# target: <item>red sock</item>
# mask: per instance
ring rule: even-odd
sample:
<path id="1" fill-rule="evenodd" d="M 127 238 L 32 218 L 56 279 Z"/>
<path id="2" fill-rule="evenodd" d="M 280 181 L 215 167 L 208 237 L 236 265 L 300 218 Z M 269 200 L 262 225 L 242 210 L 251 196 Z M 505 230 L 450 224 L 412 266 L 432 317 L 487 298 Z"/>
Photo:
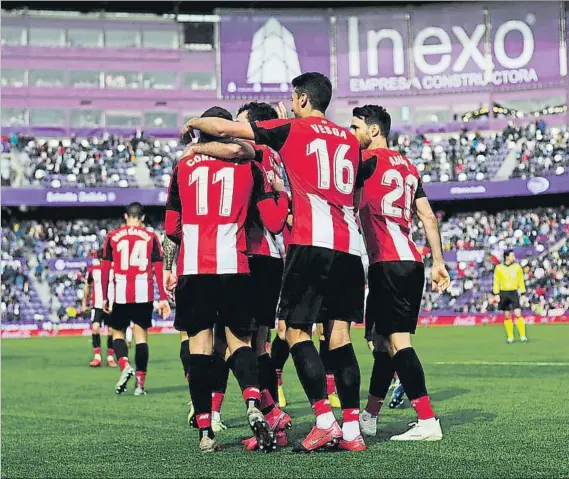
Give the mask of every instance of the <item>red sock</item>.
<path id="1" fill-rule="evenodd" d="M 259 389 L 255 387 L 248 387 L 243 390 L 242 394 L 245 401 L 247 403 L 250 401 L 258 401 L 260 404 L 261 397 Z"/>
<path id="2" fill-rule="evenodd" d="M 312 407 L 315 415 L 317 417 L 323 414 L 330 413 L 332 413 L 332 409 L 330 403 L 328 399 L 323 399 L 314 403 Z"/>
<path id="3" fill-rule="evenodd" d="M 119 366 L 121 371 L 124 370 L 127 365 L 129 365 L 129 362 L 128 357 L 124 356 L 120 358 L 118 358 L 118 360 Z"/>
<path id="4" fill-rule="evenodd" d="M 215 412 L 220 413 L 222 405 L 224 398 L 224 393 L 214 392 L 212 394 L 212 412 Z"/>
<path id="5" fill-rule="evenodd" d="M 136 376 L 138 385 L 142 388 L 144 388 L 145 380 L 147 372 L 145 371 L 136 371 Z"/>
<path id="6" fill-rule="evenodd" d="M 349 422 L 359 421 L 359 409 L 357 408 L 352 408 L 348 409 L 344 409 L 342 412 L 343 418 L 343 424 L 345 424 Z"/>
<path id="7" fill-rule="evenodd" d="M 379 413 L 382 406 L 384 402 L 384 398 L 380 398 L 369 394 L 368 397 L 367 404 L 364 410 L 373 416 L 377 416 Z"/>
<path id="8" fill-rule="evenodd" d="M 101 348 L 100 347 L 97 347 L 93 348 L 93 350 L 95 355 L 99 354 L 100 355 Z"/>
<path id="9" fill-rule="evenodd" d="M 200 414 L 196 415 L 196 421 L 199 429 L 211 428 L 211 414 L 207 413 L 202 413 L 204 414 Z"/>
<path id="10" fill-rule="evenodd" d="M 261 396 L 260 409 L 264 411 L 268 409 L 276 407 L 275 406 L 274 399 L 273 399 L 271 394 L 270 393 L 267 389 L 265 389 L 261 391 Z"/>
<path id="11" fill-rule="evenodd" d="M 278 382 L 278 386 L 282 386 L 283 385 L 282 374 L 282 370 L 280 369 L 276 369 L 276 371 Z"/>
<path id="12" fill-rule="evenodd" d="M 327 394 L 330 395 L 334 393 L 336 391 L 335 378 L 333 374 L 326 374 Z"/>
<path id="13" fill-rule="evenodd" d="M 114 349 L 110 348 L 107 351 L 107 355 L 110 356 L 114 356 L 115 352 L 114 353 Z"/>
<path id="14" fill-rule="evenodd" d="M 424 420 L 434 418 L 435 414 L 433 410 L 428 396 L 424 396 L 422 397 L 411 401 L 411 402 L 417 414 L 419 420 Z"/>

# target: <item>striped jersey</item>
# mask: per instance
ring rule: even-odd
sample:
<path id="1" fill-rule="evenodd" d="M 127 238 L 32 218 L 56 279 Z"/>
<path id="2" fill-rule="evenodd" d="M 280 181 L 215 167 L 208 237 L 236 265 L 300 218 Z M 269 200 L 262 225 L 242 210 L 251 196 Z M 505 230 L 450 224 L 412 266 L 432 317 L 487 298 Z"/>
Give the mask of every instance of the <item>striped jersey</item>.
<path id="1" fill-rule="evenodd" d="M 278 236 L 270 232 L 263 223 L 256 204 L 251 204 L 247 217 L 245 228 L 246 230 L 247 248 L 248 254 L 253 255 L 270 256 L 276 258 L 282 258 L 282 251 L 279 247 L 279 241 L 283 242 Z M 282 165 L 279 154 L 267 146 L 251 144 L 255 149 L 257 154 L 256 159 L 266 174 L 269 180 L 275 176 L 282 180 Z"/>
<path id="2" fill-rule="evenodd" d="M 249 273 L 245 224 L 250 206 L 255 205 L 265 227 L 272 233 L 279 233 L 283 228 L 288 210 L 288 197 L 273 192 L 265 172 L 255 161 L 241 161 L 223 160 L 200 154 L 190 154 L 180 160 L 174 169 L 168 193 L 165 227 L 167 236 L 180 246 L 177 261 L 177 275 L 214 274 L 234 274 Z"/>
<path id="3" fill-rule="evenodd" d="M 356 255 L 360 255 L 360 238 L 354 210 L 354 188 L 362 186 L 358 174 L 361 162 L 359 141 L 348 130 L 339 126 L 324 118 L 316 117 L 295 119 L 279 119 L 255 122 L 251 123 L 256 143 L 269 146 L 279 153 L 290 183 L 294 216 L 290 244 L 316 246 Z"/>
<path id="4" fill-rule="evenodd" d="M 123 226 L 109 233 L 105 240 L 102 259 L 102 288 L 104 299 L 110 299 L 108 287 L 111 263 L 113 266 L 114 304 L 146 303 L 154 301 L 154 286 L 153 269 L 156 276 L 156 280 L 161 300 L 166 300 L 166 295 L 162 281 L 163 273 L 162 269 L 163 253 L 158 236 L 153 232 L 143 227 L 122 225 Z"/>
<path id="5" fill-rule="evenodd" d="M 422 258 L 411 236 L 411 231 L 415 200 L 425 196 L 417 169 L 409 160 L 398 152 L 386 149 L 363 150 L 362 176 L 365 181 L 363 188 L 359 213 L 370 265 L 382 261 L 411 261 L 422 262 Z"/>

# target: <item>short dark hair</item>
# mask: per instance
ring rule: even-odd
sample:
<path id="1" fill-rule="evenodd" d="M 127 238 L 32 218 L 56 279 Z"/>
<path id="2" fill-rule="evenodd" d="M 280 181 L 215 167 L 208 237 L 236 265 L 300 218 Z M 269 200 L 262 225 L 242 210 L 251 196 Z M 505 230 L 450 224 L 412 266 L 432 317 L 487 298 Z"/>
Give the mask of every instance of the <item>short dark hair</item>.
<path id="1" fill-rule="evenodd" d="M 388 112 L 383 107 L 376 105 L 365 105 L 361 107 L 355 107 L 353 110 L 353 116 L 361 119 L 365 121 L 366 125 L 370 126 L 376 124 L 379 126 L 381 133 L 384 138 L 387 138 L 391 129 L 391 118 Z"/>
<path id="2" fill-rule="evenodd" d="M 128 217 L 133 218 L 141 219 L 144 215 L 144 209 L 141 203 L 137 202 L 133 202 L 127 206 L 126 213 Z"/>
<path id="3" fill-rule="evenodd" d="M 514 250 L 512 249 L 507 249 L 506 251 L 505 249 L 504 256 L 504 260 L 512 253 L 514 253 Z"/>
<path id="4" fill-rule="evenodd" d="M 332 86 L 330 81 L 324 74 L 317 72 L 307 72 L 298 76 L 292 80 L 292 85 L 298 96 L 303 93 L 307 95 L 311 105 L 316 110 L 325 113 L 330 103 L 332 96 Z"/>
<path id="5" fill-rule="evenodd" d="M 205 111 L 201 116 L 201 118 L 212 117 L 221 118 L 232 121 L 234 119 L 233 118 L 230 112 L 226 109 L 222 107 L 216 106 L 214 106 Z"/>
<path id="6" fill-rule="evenodd" d="M 278 115 L 276 111 L 272 106 L 267 103 L 263 102 L 251 102 L 243 105 L 238 109 L 237 116 L 244 112 L 247 112 L 247 117 L 249 122 L 277 119 Z"/>
<path id="7" fill-rule="evenodd" d="M 230 121 L 234 120 L 231 114 L 227 109 L 218 106 L 214 106 L 205 111 L 200 117 L 205 118 L 209 117 L 222 118 Z M 191 143 L 192 140 L 191 131 L 188 131 L 180 136 L 180 142 L 185 145 Z M 200 136 L 200 142 L 215 141 L 217 138 L 201 133 Z"/>

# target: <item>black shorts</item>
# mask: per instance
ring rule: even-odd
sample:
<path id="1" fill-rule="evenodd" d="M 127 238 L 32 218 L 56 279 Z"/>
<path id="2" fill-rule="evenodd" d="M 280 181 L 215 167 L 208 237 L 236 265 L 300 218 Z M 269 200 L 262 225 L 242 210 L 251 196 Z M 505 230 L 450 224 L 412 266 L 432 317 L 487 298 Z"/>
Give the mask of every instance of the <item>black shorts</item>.
<path id="1" fill-rule="evenodd" d="M 93 308 L 91 311 L 92 319 L 92 323 L 107 324 L 108 326 L 109 322 L 110 316 L 101 309 L 99 308 Z"/>
<path id="2" fill-rule="evenodd" d="M 112 309 L 112 313 L 107 324 L 114 329 L 125 330 L 129 327 L 131 322 L 145 329 L 152 327 L 153 302 L 148 302 L 146 303 L 132 303 L 120 304 L 114 303 Z"/>
<path id="3" fill-rule="evenodd" d="M 250 296 L 252 303 L 252 311 L 256 326 L 266 326 L 272 329 L 275 327 L 275 323 L 284 267 L 282 259 L 273 257 L 256 255 L 249 258 L 249 265 L 251 273 L 251 291 Z"/>
<path id="4" fill-rule="evenodd" d="M 389 261 L 375 263 L 370 266 L 368 272 L 368 283 L 369 291 L 366 306 L 366 319 L 375 325 L 376 334 L 387 336 L 394 333 L 409 333 L 414 334 L 417 326 L 425 281 L 424 265 L 420 262 L 408 261 Z"/>
<path id="5" fill-rule="evenodd" d="M 254 322 L 251 307 L 250 278 L 249 274 L 236 274 L 214 275 L 202 274 L 204 275 L 184 275 L 179 277 L 175 292 L 176 306 L 176 314 L 174 324 L 175 329 L 179 331 L 186 331 L 189 336 L 194 336 L 204 330 L 212 329 L 215 325 L 223 327 L 229 327 L 234 334 L 239 337 L 246 337 L 254 331 Z"/>
<path id="6" fill-rule="evenodd" d="M 521 308 L 519 295 L 517 291 L 502 291 L 500 294 L 500 299 L 498 307 L 499 311 L 510 311 Z"/>
<path id="7" fill-rule="evenodd" d="M 339 320 L 358 323 L 362 323 L 365 291 L 365 280 L 361 257 L 320 247 L 297 245 L 291 245 L 288 249 L 284 270 L 283 282 L 281 292 L 279 319 L 284 319 L 287 325 L 292 327 L 309 326 L 317 322 L 325 323 L 330 320 Z"/>

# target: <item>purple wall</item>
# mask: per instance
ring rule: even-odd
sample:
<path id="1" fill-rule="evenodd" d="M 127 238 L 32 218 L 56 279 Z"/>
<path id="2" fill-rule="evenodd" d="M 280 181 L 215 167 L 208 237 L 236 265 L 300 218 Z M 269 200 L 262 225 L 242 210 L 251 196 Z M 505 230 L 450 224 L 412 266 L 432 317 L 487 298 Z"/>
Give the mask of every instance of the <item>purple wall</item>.
<path id="1" fill-rule="evenodd" d="M 32 17 L 5 15 L 1 17 L 3 27 L 18 26 L 22 26 L 46 28 L 74 28 L 122 30 L 139 30 L 143 28 L 150 30 L 161 30 L 172 31 L 177 29 L 177 24 L 173 21 L 163 21 L 139 20 L 135 23 L 132 21 L 108 20 L 103 17 L 99 18 L 92 18 L 71 17 L 68 19 L 44 17 Z"/>
<path id="2" fill-rule="evenodd" d="M 188 52 L 181 50 L 151 49 L 145 48 L 98 48 L 27 47 L 1 46 L 3 68 L 54 68 L 90 70 L 105 69 L 117 69 L 137 71 L 149 71 L 166 69 L 170 71 L 214 71 L 216 63 L 215 52 Z"/>

